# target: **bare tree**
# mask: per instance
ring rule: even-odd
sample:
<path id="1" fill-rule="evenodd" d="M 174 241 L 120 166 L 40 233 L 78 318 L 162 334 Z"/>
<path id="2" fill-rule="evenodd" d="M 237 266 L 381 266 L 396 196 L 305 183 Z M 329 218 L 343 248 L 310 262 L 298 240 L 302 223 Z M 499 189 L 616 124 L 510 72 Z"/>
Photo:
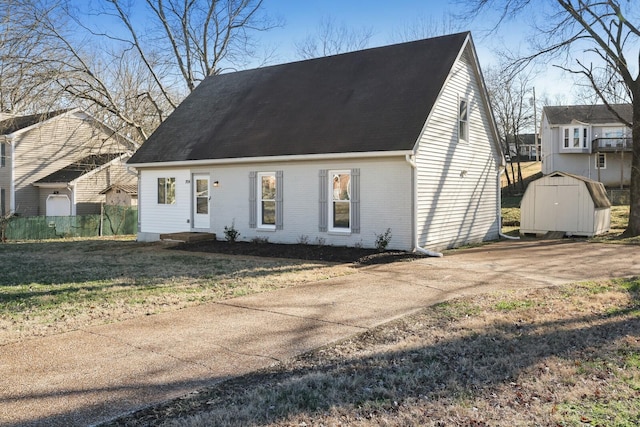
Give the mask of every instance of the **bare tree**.
<path id="1" fill-rule="evenodd" d="M 357 29 L 347 27 L 344 23 L 338 24 L 334 18 L 328 16 L 322 18 L 315 33 L 307 36 L 304 40 L 295 43 L 296 52 L 301 58 L 308 59 L 319 57 L 332 55 L 366 48 L 370 40 L 373 36 L 373 30 L 368 27 Z"/>
<path id="2" fill-rule="evenodd" d="M 142 143 L 147 137 L 200 81 L 225 69 L 245 66 L 255 52 L 254 33 L 272 28 L 280 23 L 270 20 L 262 11 L 262 0 L 147 0 L 136 2 L 125 0 L 96 0 L 92 2 L 75 2 L 68 0 L 7 0 L 12 2 L 13 15 L 8 16 L 7 21 L 12 27 L 23 31 L 30 46 L 39 45 L 40 52 L 25 51 L 13 58 L 30 67 L 37 66 L 47 74 L 51 86 L 91 109 L 101 118 L 107 113 L 116 122 L 127 129 L 125 133 Z M 30 17 L 34 25 L 25 29 L 23 21 L 17 16 Z"/>
<path id="3" fill-rule="evenodd" d="M 42 36 L 38 30 L 39 22 L 37 16 L 24 13 L 23 0 L 5 0 L 0 3 L 0 113 L 31 114 L 56 107 L 60 93 L 53 88 L 48 73 L 41 60 L 46 54 L 43 50 Z M 35 58 L 31 61 L 26 61 L 25 58 Z"/>
<path id="4" fill-rule="evenodd" d="M 597 98 L 623 123 L 632 129 L 633 149 L 630 189 L 630 214 L 625 236 L 640 236 L 640 77 L 640 9 L 636 0 L 549 0 L 545 2 L 528 0 L 475 0 L 468 3 L 472 6 L 470 10 L 475 16 L 485 10 L 499 10 L 501 22 L 525 14 L 530 21 L 537 16 L 541 18 L 534 29 L 532 53 L 513 62 L 511 69 L 517 71 L 537 59 L 550 56 L 556 61 L 556 65 L 569 73 L 580 77 L 590 85 Z M 631 122 L 620 116 L 610 105 L 621 100 L 621 95 L 631 103 L 633 112 Z M 543 9 L 546 13 L 541 15 Z"/>
<path id="5" fill-rule="evenodd" d="M 510 158 L 511 170 L 511 180 L 507 171 L 507 180 L 519 183 L 519 190 L 524 192 L 524 183 L 522 177 L 520 158 L 522 135 L 533 127 L 534 122 L 533 105 L 529 102 L 532 92 L 531 76 L 527 73 L 520 73 L 516 76 L 502 72 L 503 67 L 486 69 L 485 80 L 496 122 L 505 153 L 514 153 L 517 171 L 513 171 L 514 157 Z"/>

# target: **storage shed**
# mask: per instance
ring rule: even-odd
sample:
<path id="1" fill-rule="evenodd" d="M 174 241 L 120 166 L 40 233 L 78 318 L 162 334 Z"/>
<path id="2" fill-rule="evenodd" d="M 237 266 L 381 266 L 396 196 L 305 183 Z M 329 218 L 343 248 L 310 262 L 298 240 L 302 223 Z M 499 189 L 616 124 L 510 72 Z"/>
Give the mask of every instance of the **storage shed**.
<path id="1" fill-rule="evenodd" d="M 607 232 L 610 227 L 610 204 L 603 184 L 584 177 L 561 172 L 554 172 L 529 184 L 521 202 L 521 234 L 533 233 L 537 235 L 544 234 L 548 232 L 563 232 L 569 236 L 593 236 Z"/>

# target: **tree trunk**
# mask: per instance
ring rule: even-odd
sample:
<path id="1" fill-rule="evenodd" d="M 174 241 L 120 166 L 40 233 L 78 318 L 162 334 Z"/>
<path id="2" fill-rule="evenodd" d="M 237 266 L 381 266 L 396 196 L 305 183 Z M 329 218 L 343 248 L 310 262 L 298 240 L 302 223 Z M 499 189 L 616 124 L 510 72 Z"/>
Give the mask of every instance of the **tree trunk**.
<path id="1" fill-rule="evenodd" d="M 634 97 L 633 107 L 632 130 L 632 140 L 633 152 L 631 168 L 630 189 L 630 209 L 628 226 L 622 236 L 629 237 L 640 235 L 640 97 Z"/>

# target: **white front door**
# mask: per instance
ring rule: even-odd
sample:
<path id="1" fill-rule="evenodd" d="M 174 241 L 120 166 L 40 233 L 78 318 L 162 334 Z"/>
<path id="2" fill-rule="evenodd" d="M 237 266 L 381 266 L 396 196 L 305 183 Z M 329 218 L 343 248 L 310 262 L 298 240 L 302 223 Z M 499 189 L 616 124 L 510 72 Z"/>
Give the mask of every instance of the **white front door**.
<path id="1" fill-rule="evenodd" d="M 194 174 L 192 182 L 193 182 L 193 229 L 210 229 L 210 220 L 209 213 L 210 199 L 209 176 L 204 174 Z"/>

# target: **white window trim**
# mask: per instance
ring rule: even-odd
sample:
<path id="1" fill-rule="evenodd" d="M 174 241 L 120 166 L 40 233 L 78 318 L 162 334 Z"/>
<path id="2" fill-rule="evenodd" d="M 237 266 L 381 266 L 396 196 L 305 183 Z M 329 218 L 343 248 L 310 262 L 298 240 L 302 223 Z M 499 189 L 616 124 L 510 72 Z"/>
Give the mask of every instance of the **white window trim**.
<path id="1" fill-rule="evenodd" d="M 470 109 L 470 105 L 469 101 L 467 97 L 459 96 L 458 100 L 457 111 L 457 131 L 458 141 L 465 143 L 469 142 L 470 138 L 470 130 L 469 121 Z M 466 117 L 463 121 L 461 114 L 461 105 L 463 101 L 466 105 Z M 461 136 L 460 130 L 463 122 L 466 133 L 465 137 Z"/>
<path id="2" fill-rule="evenodd" d="M 606 153 L 596 153 L 595 160 L 595 165 L 594 165 L 596 170 L 598 169 L 602 170 L 606 169 L 607 164 L 607 160 Z M 600 166 L 599 168 L 599 159 L 601 155 L 603 159 L 603 166 Z"/>
<path id="3" fill-rule="evenodd" d="M 176 198 L 177 200 L 176 189 L 176 184 L 177 182 L 175 177 L 163 176 L 159 176 L 156 180 L 156 204 L 166 206 L 177 205 Z M 159 193 L 158 195 L 158 184 L 160 179 L 165 179 L 165 195 L 164 193 L 165 199 L 163 203 L 158 200 Z M 171 203 L 167 203 L 167 181 L 173 179 L 174 185 L 173 199 Z"/>
<path id="4" fill-rule="evenodd" d="M 349 193 L 351 192 L 352 178 L 351 170 L 329 170 L 328 173 L 328 203 L 328 232 L 342 234 L 350 234 L 353 221 L 352 214 L 353 216 L 353 209 L 351 196 L 348 201 L 349 207 L 349 228 L 341 227 L 334 227 L 334 209 L 333 186 L 333 176 L 337 174 L 345 174 L 349 175 Z M 340 203 L 346 203 L 344 200 Z"/>
<path id="5" fill-rule="evenodd" d="M 257 229 L 263 230 L 276 231 L 276 224 L 266 224 L 262 223 L 263 216 L 262 215 L 262 203 L 263 199 L 262 190 L 262 177 L 273 177 L 274 181 L 277 186 L 276 173 L 274 172 L 257 172 L 257 177 Z M 273 201 L 276 206 L 275 208 L 277 209 L 276 197 L 274 197 Z M 276 186 L 276 193 L 278 190 Z"/>
<path id="6" fill-rule="evenodd" d="M 578 125 L 570 125 L 568 126 L 562 126 L 560 136 L 560 146 L 561 150 L 568 151 L 581 151 L 589 149 L 590 139 L 590 135 L 591 131 L 588 126 Z M 576 128 L 579 130 L 579 146 L 574 148 L 573 144 L 573 136 Z M 565 133 L 569 134 L 567 142 L 568 146 L 565 146 Z"/>

